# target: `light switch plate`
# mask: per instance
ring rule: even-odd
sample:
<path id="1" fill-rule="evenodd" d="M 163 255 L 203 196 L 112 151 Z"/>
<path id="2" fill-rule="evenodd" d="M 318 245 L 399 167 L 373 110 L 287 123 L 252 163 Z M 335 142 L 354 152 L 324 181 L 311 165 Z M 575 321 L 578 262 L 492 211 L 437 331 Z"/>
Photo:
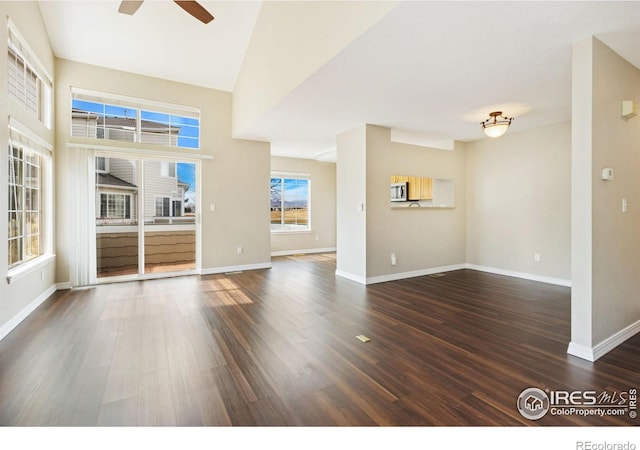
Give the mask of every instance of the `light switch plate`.
<path id="1" fill-rule="evenodd" d="M 629 119 L 630 118 L 635 117 L 638 113 L 638 105 L 639 104 L 634 101 L 623 101 L 622 104 L 622 114 L 621 112 L 622 117 Z"/>
<path id="2" fill-rule="evenodd" d="M 603 168 L 601 172 L 601 179 L 604 180 L 613 180 L 614 178 L 614 170 L 611 168 Z"/>

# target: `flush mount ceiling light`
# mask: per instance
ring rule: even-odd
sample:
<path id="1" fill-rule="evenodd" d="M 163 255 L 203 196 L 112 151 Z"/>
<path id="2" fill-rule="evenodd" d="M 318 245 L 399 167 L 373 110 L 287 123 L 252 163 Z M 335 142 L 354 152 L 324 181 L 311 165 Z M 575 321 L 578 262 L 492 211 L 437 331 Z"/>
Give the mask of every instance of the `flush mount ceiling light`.
<path id="1" fill-rule="evenodd" d="M 490 118 L 482 122 L 481 123 L 483 130 L 487 136 L 492 137 L 499 137 L 505 134 L 510 125 L 513 118 L 509 118 L 505 116 L 502 116 L 502 111 L 496 111 L 489 114 Z"/>

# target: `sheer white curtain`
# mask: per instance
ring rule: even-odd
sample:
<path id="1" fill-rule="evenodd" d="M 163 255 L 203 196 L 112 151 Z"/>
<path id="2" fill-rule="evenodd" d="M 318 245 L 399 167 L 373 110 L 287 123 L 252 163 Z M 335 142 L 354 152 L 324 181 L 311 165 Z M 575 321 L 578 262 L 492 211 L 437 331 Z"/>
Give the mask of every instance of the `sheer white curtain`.
<path id="1" fill-rule="evenodd" d="M 72 196 L 70 200 L 73 204 L 73 229 L 74 243 L 71 261 L 70 260 L 71 282 L 73 287 L 90 285 L 96 283 L 96 239 L 95 216 L 95 150 L 80 148 L 68 148 L 71 158 L 73 179 L 69 181 L 72 188 Z"/>

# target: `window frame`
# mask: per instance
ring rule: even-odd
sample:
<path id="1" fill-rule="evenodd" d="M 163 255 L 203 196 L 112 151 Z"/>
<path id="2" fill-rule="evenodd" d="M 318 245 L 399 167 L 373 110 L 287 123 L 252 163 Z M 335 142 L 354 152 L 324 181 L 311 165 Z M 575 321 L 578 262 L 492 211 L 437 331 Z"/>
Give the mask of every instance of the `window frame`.
<path id="1" fill-rule="evenodd" d="M 104 156 L 96 156 L 95 159 L 95 172 L 105 174 L 109 173 L 109 159 L 111 158 Z M 104 169 L 100 169 L 98 161 L 101 161 L 99 160 L 104 161 Z"/>
<path id="2" fill-rule="evenodd" d="M 201 150 L 201 113 L 199 108 L 94 91 L 80 88 L 72 87 L 71 92 L 70 118 L 71 125 L 70 136 L 77 138 L 88 138 L 108 142 L 132 142 L 145 145 L 158 145 L 166 147 L 187 150 Z M 91 111 L 87 104 L 87 124 L 83 133 L 78 130 L 74 130 L 74 105 L 76 101 L 92 103 L 95 110 Z M 106 118 L 129 119 L 130 125 L 107 125 Z M 112 131 L 120 133 L 130 132 L 130 138 L 116 139 L 107 137 Z M 88 124 L 89 119 L 96 119 L 95 136 L 88 136 L 91 128 Z M 183 135 L 172 133 L 182 129 L 190 131 Z M 163 137 L 159 142 L 157 136 Z M 166 137 L 166 142 L 161 141 Z"/>
<path id="3" fill-rule="evenodd" d="M 131 220 L 133 217 L 133 195 L 129 193 L 119 192 L 104 191 L 99 193 L 100 195 L 99 203 L 100 205 L 100 217 L 97 219 L 104 220 Z M 124 217 L 114 216 L 109 216 L 109 196 L 116 197 L 123 197 L 123 211 Z M 106 195 L 106 205 L 105 207 L 106 215 L 102 215 L 102 197 Z M 126 210 L 128 205 L 128 211 Z M 117 203 L 115 206 L 118 207 Z"/>
<path id="4" fill-rule="evenodd" d="M 273 179 L 281 179 L 280 215 L 281 219 L 280 223 L 281 229 L 274 229 L 270 220 L 270 231 L 274 234 L 289 234 L 312 233 L 312 204 L 311 175 L 306 173 L 271 172 L 270 182 L 270 186 Z M 285 209 L 284 204 L 286 200 L 284 193 L 286 180 L 303 180 L 307 182 L 307 196 L 306 200 L 307 206 L 307 224 L 306 228 L 290 229 L 285 229 Z M 271 198 L 270 200 L 270 214 L 272 213 Z"/>
<path id="5" fill-rule="evenodd" d="M 173 217 L 171 214 L 172 210 L 171 205 L 171 197 L 169 196 L 155 195 L 154 198 L 154 213 L 155 213 L 154 217 Z M 162 215 L 157 215 L 158 209 L 158 200 L 162 200 Z M 167 215 L 164 215 L 165 205 L 165 200 L 167 200 L 166 208 L 167 207 L 168 208 Z"/>
<path id="6" fill-rule="evenodd" d="M 41 142 L 36 138 L 25 136 L 24 128 L 10 118 L 10 128 L 8 144 L 8 152 L 13 154 L 14 148 L 20 148 L 22 153 L 21 161 L 23 176 L 21 183 L 10 183 L 9 173 L 7 173 L 7 186 L 9 195 L 13 186 L 21 186 L 21 208 L 12 211 L 8 203 L 7 214 L 8 221 L 10 212 L 20 213 L 22 217 L 20 236 L 22 237 L 20 258 L 10 262 L 12 236 L 8 233 L 6 242 L 7 248 L 7 279 L 9 283 L 44 265 L 54 257 L 51 246 L 52 228 L 51 206 L 52 198 L 52 160 L 51 151 L 48 144 Z M 26 237 L 35 235 L 27 231 L 28 224 L 25 217 L 29 212 L 26 208 L 27 189 L 35 190 L 33 186 L 27 186 L 26 176 L 27 154 L 35 156 L 39 159 L 38 182 L 38 206 L 37 210 L 31 210 L 31 214 L 35 213 L 39 215 L 38 244 L 39 248 L 37 254 L 27 259 L 25 258 L 27 245 Z M 8 154 L 8 161 L 14 158 Z"/>
<path id="7" fill-rule="evenodd" d="M 32 117 L 48 129 L 52 130 L 53 114 L 53 85 L 52 78 L 45 69 L 43 65 L 29 46 L 11 19 L 7 20 L 7 79 L 7 96 L 17 104 Z M 16 75 L 18 71 L 18 61 L 23 67 L 22 83 L 16 78 L 16 93 L 11 90 L 12 81 L 11 60 L 16 60 Z M 35 98 L 30 101 L 27 77 L 30 72 L 35 78 Z M 20 88 L 22 96 L 17 95 Z"/>
<path id="8" fill-rule="evenodd" d="M 183 211 L 184 209 L 184 204 L 183 200 L 172 197 L 170 201 L 171 203 L 170 211 L 172 215 L 171 217 L 184 217 Z M 176 204 L 179 204 L 179 214 L 176 214 Z"/>
<path id="9" fill-rule="evenodd" d="M 177 163 L 173 161 L 161 161 L 160 168 L 160 176 L 173 179 L 177 179 Z"/>

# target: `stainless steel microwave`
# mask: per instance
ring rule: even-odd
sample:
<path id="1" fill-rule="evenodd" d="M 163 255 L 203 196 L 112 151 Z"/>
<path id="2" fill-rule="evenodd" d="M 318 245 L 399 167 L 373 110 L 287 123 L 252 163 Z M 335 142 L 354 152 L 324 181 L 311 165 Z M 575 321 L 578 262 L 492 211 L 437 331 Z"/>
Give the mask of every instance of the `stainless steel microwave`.
<path id="1" fill-rule="evenodd" d="M 408 201 L 408 182 L 402 182 L 400 183 L 392 183 L 390 187 L 390 201 L 394 202 Z"/>

